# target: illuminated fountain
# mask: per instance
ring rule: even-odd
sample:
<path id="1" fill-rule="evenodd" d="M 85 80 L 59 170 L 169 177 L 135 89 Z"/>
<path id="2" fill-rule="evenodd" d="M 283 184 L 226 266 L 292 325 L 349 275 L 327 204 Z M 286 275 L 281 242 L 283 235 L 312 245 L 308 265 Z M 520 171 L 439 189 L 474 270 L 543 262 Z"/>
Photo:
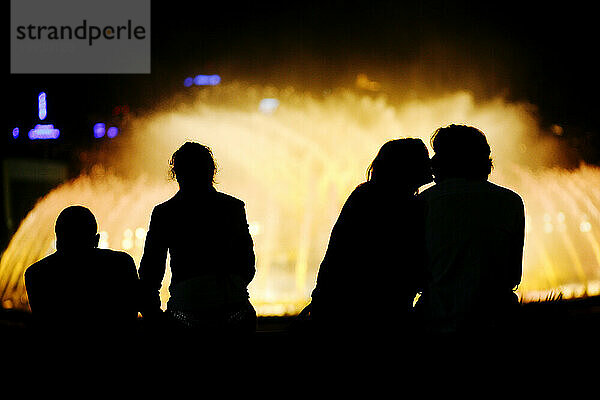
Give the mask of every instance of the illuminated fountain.
<path id="1" fill-rule="evenodd" d="M 438 127 L 453 123 L 473 124 L 487 133 L 496 164 L 491 179 L 520 193 L 525 201 L 527 212 L 527 230 L 524 271 L 520 292 L 524 300 L 543 298 L 553 291 L 566 297 L 600 294 L 600 170 L 586 165 L 572 171 L 551 168 L 561 153 L 553 141 L 541 138 L 534 110 L 530 105 L 510 103 L 500 98 L 477 104 L 469 93 L 461 92 L 428 99 L 408 100 L 393 104 L 384 98 L 359 95 L 349 90 L 317 95 L 298 92 L 294 88 L 279 89 L 234 83 L 200 90 L 195 101 L 175 99 L 169 104 L 144 116 L 134 117 L 123 133 L 121 150 L 111 149 L 108 162 L 50 192 L 30 212 L 12 239 L 0 262 L 0 294 L 4 307 L 28 308 L 21 274 L 27 266 L 53 251 L 53 227 L 56 216 L 67 204 L 87 205 L 97 216 L 101 233 L 101 246 L 128 251 L 139 265 L 145 233 L 153 206 L 169 198 L 177 189 L 176 183 L 166 179 L 169 156 L 188 139 L 211 145 L 218 164 L 218 189 L 244 200 L 257 257 L 257 274 L 250 287 L 251 300 L 261 315 L 296 313 L 308 302 L 332 227 L 346 198 L 355 186 L 364 180 L 366 169 L 381 145 L 391 138 L 420 136 L 429 146 L 429 136 Z M 69 293 L 56 293 L 57 306 L 74 302 Z M 164 304 L 168 296 L 167 288 L 169 277 L 167 273 L 162 295 Z"/>
<path id="2" fill-rule="evenodd" d="M 561 294 L 565 298 L 577 297 L 600 294 L 600 244 L 599 240 L 600 202 L 600 168 L 581 165 L 577 170 L 571 172 L 557 169 L 544 170 L 534 173 L 516 167 L 502 178 L 519 192 L 523 194 L 527 210 L 526 223 L 526 242 L 524 258 L 524 278 L 519 290 L 525 300 L 544 298 L 551 292 L 555 295 Z"/>

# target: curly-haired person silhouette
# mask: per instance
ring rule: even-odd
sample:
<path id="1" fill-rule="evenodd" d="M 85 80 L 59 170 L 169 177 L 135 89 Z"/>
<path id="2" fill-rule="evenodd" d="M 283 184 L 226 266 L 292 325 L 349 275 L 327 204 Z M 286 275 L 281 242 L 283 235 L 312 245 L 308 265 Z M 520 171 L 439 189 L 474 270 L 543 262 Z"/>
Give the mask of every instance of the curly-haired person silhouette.
<path id="1" fill-rule="evenodd" d="M 255 275 L 255 259 L 252 239 L 249 232 L 243 201 L 218 191 L 213 187 L 216 168 L 211 149 L 198 143 L 187 142 L 174 153 L 171 160 L 172 173 L 179 184 L 179 191 L 170 199 L 154 208 L 151 218 L 139 271 L 143 294 L 143 317 L 149 320 L 163 315 L 160 306 L 159 290 L 165 273 L 167 252 L 170 256 L 171 281 L 166 313 L 172 326 L 207 334 L 243 334 L 255 332 L 256 324 L 256 313 L 249 301 L 247 287 Z"/>
<path id="2" fill-rule="evenodd" d="M 430 332 L 437 334 L 475 333 L 490 332 L 505 324 L 518 303 L 514 290 L 521 280 L 525 222 L 523 201 L 519 195 L 512 191 L 494 184 L 487 180 L 492 168 L 491 151 L 485 135 L 477 128 L 461 125 L 452 125 L 437 129 L 432 138 L 432 146 L 435 153 L 432 159 L 432 168 L 435 178 L 435 185 L 421 193 L 420 197 L 427 205 L 426 229 L 428 281 L 423 295 L 420 301 Z"/>
<path id="3" fill-rule="evenodd" d="M 383 145 L 368 170 L 367 181 L 356 187 L 345 203 L 331 233 L 329 244 L 320 268 L 310 307 L 311 318 L 319 332 L 338 338 L 364 336 L 367 331 L 385 335 L 400 336 L 415 328 L 411 317 L 414 298 L 419 289 L 424 262 L 424 205 L 416 196 L 418 188 L 432 181 L 428 152 L 421 139 L 398 139 L 387 142 Z"/>

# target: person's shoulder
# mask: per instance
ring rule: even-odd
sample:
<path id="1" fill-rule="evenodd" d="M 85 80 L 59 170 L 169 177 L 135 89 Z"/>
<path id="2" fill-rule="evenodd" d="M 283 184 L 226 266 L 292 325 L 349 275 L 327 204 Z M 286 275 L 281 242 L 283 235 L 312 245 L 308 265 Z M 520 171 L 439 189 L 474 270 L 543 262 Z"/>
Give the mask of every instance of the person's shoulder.
<path id="1" fill-rule="evenodd" d="M 349 199 L 358 199 L 358 200 L 367 198 L 371 196 L 374 192 L 375 188 L 372 183 L 367 181 L 362 183 L 355 187 L 349 196 Z"/>
<path id="2" fill-rule="evenodd" d="M 499 196 L 501 196 L 507 200 L 505 201 L 510 201 L 516 204 L 523 204 L 523 199 L 519 194 L 512 190 L 506 187 L 487 181 L 486 180 L 486 184 L 489 190 L 493 192 Z"/>
<path id="3" fill-rule="evenodd" d="M 371 182 L 363 182 L 354 188 L 344 203 L 342 210 L 358 210 L 372 206 L 373 202 L 377 201 L 375 190 L 376 189 Z"/>
<path id="4" fill-rule="evenodd" d="M 94 251 L 97 255 L 104 257 L 123 258 L 132 258 L 128 253 L 123 251 L 110 249 L 102 248 L 95 248 Z"/>
<path id="5" fill-rule="evenodd" d="M 347 209 L 347 207 L 362 203 L 366 201 L 370 198 L 373 189 L 372 185 L 368 182 L 363 182 L 354 188 L 346 200 L 344 205 Z"/>
<path id="6" fill-rule="evenodd" d="M 178 204 L 178 196 L 173 196 L 167 200 L 154 206 L 151 214 L 154 219 L 160 218 L 162 216 L 170 216 L 173 211 L 181 208 L 180 204 Z"/>
<path id="7" fill-rule="evenodd" d="M 57 253 L 53 253 L 32 264 L 26 269 L 24 274 L 26 278 L 40 273 L 40 271 L 43 271 L 45 267 L 47 267 L 55 263 L 57 257 Z"/>
<path id="8" fill-rule="evenodd" d="M 176 195 L 164 201 L 163 202 L 158 204 L 154 207 L 153 211 L 157 211 L 159 212 L 173 207 L 177 207 L 178 200 L 179 200 L 177 195 Z"/>
<path id="9" fill-rule="evenodd" d="M 366 181 L 356 186 L 353 190 L 351 195 L 362 195 L 367 194 L 373 190 L 374 189 L 373 184 L 372 182 Z"/>
<path id="10" fill-rule="evenodd" d="M 134 262 L 133 257 L 129 254 L 127 252 L 109 249 L 105 249 L 95 248 L 94 253 L 97 257 L 105 259 L 109 259 L 115 262 L 127 263 Z"/>
<path id="11" fill-rule="evenodd" d="M 229 206 L 236 207 L 244 207 L 245 203 L 241 200 L 231 195 L 221 192 L 216 191 L 215 194 L 217 201 L 218 201 Z"/>

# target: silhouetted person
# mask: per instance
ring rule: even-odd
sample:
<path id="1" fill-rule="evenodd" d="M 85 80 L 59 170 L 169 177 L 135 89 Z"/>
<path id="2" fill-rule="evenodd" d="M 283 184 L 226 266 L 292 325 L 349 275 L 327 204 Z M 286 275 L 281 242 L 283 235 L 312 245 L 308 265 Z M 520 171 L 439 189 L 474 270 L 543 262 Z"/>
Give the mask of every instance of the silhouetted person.
<path id="1" fill-rule="evenodd" d="M 335 335 L 341 338 L 370 335 L 399 337 L 413 329 L 412 312 L 413 301 L 421 283 L 421 276 L 424 265 L 424 205 L 416 198 L 417 188 L 432 181 L 428 152 L 421 139 L 399 139 L 384 143 L 368 170 L 367 181 L 356 187 L 345 203 L 331 234 L 327 250 L 319 270 L 316 286 L 312 294 L 310 313 L 318 332 Z"/>
<path id="2" fill-rule="evenodd" d="M 432 144 L 435 154 L 431 161 L 436 184 L 422 193 L 419 197 L 427 203 L 426 231 L 428 262 L 428 283 L 420 302 L 428 322 L 429 329 L 434 333 L 465 333 L 490 332 L 501 327 L 519 303 L 514 290 L 521 280 L 524 237 L 524 206 L 521 197 L 512 191 L 487 181 L 492 168 L 491 151 L 484 134 L 476 128 L 462 125 L 451 125 L 437 130 L 432 137 Z"/>
<path id="3" fill-rule="evenodd" d="M 172 173 L 181 188 L 171 199 L 155 207 L 152 213 L 139 272 L 143 290 L 143 315 L 145 319 L 161 318 L 159 291 L 166 267 L 167 251 L 170 255 L 171 281 L 166 313 L 173 326 L 184 328 L 192 328 L 199 333 L 215 334 L 226 333 L 241 334 L 254 332 L 256 325 L 256 313 L 249 301 L 247 287 L 255 275 L 255 261 L 252 239 L 249 232 L 243 201 L 217 191 L 213 187 L 216 168 L 211 149 L 198 143 L 187 142 L 174 153 L 171 160 Z"/>
<path id="4" fill-rule="evenodd" d="M 83 206 L 71 206 L 64 209 L 59 215 L 55 223 L 56 243 L 56 252 L 33 264 L 26 271 L 24 276 L 30 308 L 35 319 L 45 327 L 59 330 L 82 329 L 94 334 L 106 330 L 119 330 L 133 327 L 138 315 L 137 301 L 138 278 L 135 263 L 131 256 L 123 252 L 97 248 L 99 237 L 96 220 L 91 211 Z"/>

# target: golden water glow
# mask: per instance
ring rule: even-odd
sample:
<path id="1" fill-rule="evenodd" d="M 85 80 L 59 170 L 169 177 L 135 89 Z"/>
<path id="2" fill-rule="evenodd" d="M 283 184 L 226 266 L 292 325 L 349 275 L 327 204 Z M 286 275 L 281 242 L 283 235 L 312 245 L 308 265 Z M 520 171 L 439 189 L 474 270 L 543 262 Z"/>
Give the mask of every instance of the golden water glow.
<path id="1" fill-rule="evenodd" d="M 600 169 L 583 165 L 573 172 L 553 167 L 562 153 L 553 138 L 543 140 L 533 106 L 523 103 L 510 103 L 501 97 L 477 103 L 469 92 L 450 93 L 441 96 L 406 100 L 393 104 L 382 95 L 366 96 L 347 90 L 318 95 L 299 92 L 292 88 L 279 89 L 235 83 L 201 90 L 194 100 L 175 98 L 161 109 L 132 117 L 122 134 L 123 146 L 106 153 L 104 165 L 97 165 L 91 172 L 58 187 L 38 202 L 13 237 L 0 262 L 0 291 L 4 307 L 28 307 L 22 277 L 27 266 L 52 252 L 54 223 L 59 211 L 71 204 L 83 204 L 97 216 L 101 235 L 100 246 L 128 251 L 139 265 L 145 234 L 153 206 L 169 198 L 177 189 L 177 184 L 167 179 L 168 159 L 185 140 L 194 140 L 211 146 L 219 167 L 217 188 L 244 200 L 257 258 L 257 274 L 250 286 L 251 300 L 261 315 L 295 314 L 308 302 L 332 227 L 345 200 L 355 186 L 364 180 L 366 169 L 382 144 L 391 138 L 420 137 L 429 145 L 429 137 L 436 128 L 452 123 L 462 123 L 476 126 L 486 133 L 491 144 L 495 168 L 490 180 L 513 189 L 522 195 L 526 204 L 527 226 L 523 281 L 518 291 L 524 300 L 543 298 L 553 291 L 569 297 L 600 293 Z M 262 98 L 279 99 L 278 109 L 270 113 L 261 113 L 258 106 Z M 75 301 L 68 293 L 56 293 L 57 306 Z M 168 272 L 162 290 L 163 304 L 168 299 Z"/>

